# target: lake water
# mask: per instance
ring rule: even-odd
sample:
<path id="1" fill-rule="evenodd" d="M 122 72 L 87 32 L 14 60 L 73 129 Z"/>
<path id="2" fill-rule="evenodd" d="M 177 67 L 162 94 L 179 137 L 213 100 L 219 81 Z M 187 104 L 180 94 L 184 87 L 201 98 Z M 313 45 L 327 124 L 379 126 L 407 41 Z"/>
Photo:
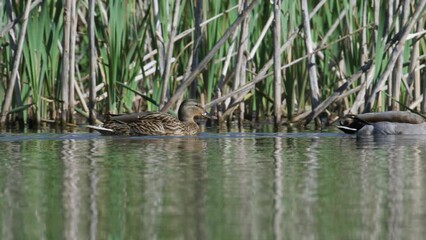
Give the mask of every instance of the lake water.
<path id="1" fill-rule="evenodd" d="M 359 139 L 335 132 L 293 132 L 265 133 L 247 132 L 217 133 L 209 130 L 196 137 L 105 137 L 95 133 L 4 133 L 0 135 L 0 239 L 232 239 L 423 239 L 426 233 L 426 136 L 393 136 Z"/>

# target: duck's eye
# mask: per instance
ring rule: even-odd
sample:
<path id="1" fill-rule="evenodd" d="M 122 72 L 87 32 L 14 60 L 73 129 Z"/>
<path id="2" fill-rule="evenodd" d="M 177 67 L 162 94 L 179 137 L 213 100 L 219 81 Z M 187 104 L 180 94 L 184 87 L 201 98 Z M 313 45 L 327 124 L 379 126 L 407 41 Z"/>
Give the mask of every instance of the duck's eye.
<path id="1" fill-rule="evenodd" d="M 350 124 L 350 122 L 346 119 L 344 120 L 340 120 L 340 125 L 346 126 Z"/>

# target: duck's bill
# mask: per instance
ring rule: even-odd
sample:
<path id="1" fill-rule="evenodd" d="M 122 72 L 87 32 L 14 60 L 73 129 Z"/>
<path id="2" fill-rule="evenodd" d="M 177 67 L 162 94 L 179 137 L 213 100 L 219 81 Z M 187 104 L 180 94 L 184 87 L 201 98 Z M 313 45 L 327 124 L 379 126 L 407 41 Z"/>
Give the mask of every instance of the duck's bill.
<path id="1" fill-rule="evenodd" d="M 211 115 L 207 112 L 204 112 L 202 116 L 209 119 L 213 120 L 218 119 L 216 117 Z"/>

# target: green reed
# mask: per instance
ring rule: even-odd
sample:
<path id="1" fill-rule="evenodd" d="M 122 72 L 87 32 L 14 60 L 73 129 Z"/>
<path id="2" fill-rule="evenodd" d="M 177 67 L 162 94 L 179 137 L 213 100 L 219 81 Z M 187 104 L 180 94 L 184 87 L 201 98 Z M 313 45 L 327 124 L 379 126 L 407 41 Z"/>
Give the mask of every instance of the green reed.
<path id="1" fill-rule="evenodd" d="M 238 1 L 189 1 L 181 0 L 178 7 L 174 1 L 150 1 L 130 0 L 125 2 L 115 1 L 96 1 L 95 11 L 97 63 L 97 98 L 96 109 L 101 114 L 151 110 L 155 111 L 174 95 L 191 71 L 202 61 L 239 15 Z M 401 60 L 376 94 L 372 89 L 383 83 L 378 82 L 390 63 L 391 53 L 399 41 L 398 35 L 423 1 L 417 0 L 408 11 L 408 18 L 404 19 L 402 10 L 406 7 L 403 1 L 395 1 L 392 13 L 385 6 L 387 2 L 377 0 L 373 2 L 332 0 L 334 1 L 309 1 L 311 33 L 315 50 L 316 64 L 321 101 L 325 100 L 367 62 L 372 61 L 372 66 L 346 90 L 351 92 L 322 109 L 337 114 L 368 110 L 365 100 L 371 97 L 376 100 L 371 110 L 399 109 L 399 105 L 390 98 L 396 94 L 399 101 L 409 105 L 415 100 L 413 92 L 419 89 L 421 78 L 409 72 L 419 71 L 424 75 L 423 65 L 426 48 L 424 34 L 405 40 L 400 56 Z M 271 66 L 263 73 L 259 71 L 265 66 L 269 66 L 274 51 L 272 27 L 268 25 L 273 9 L 270 1 L 259 1 L 248 17 L 247 55 L 246 76 L 240 85 L 236 84 L 237 56 L 242 30 L 240 26 L 214 55 L 194 81 L 179 98 L 202 98 L 211 108 L 221 104 L 221 108 L 212 108 L 219 115 L 236 105 L 219 97 L 230 94 L 236 102 L 244 101 L 246 118 L 255 116 L 260 120 L 274 115 L 274 80 Z M 43 1 L 31 10 L 19 73 L 20 87 L 15 93 L 18 97 L 9 109 L 2 109 L 3 114 L 9 113 L 9 120 L 18 113 L 23 114 L 24 122 L 58 121 L 62 99 L 60 79 L 62 63 L 63 13 L 62 3 L 57 1 Z M 283 1 L 281 5 L 281 43 L 284 47 L 282 53 L 282 85 L 283 113 L 289 122 L 303 120 L 312 109 L 306 49 L 299 1 Z M 82 94 L 75 99 L 75 115 L 88 116 L 87 107 L 89 84 L 87 79 L 89 71 L 88 36 L 88 27 L 84 17 L 88 14 L 87 4 L 83 1 L 77 5 L 79 15 L 76 48 L 76 84 Z M 10 31 L 4 31 L 10 14 L 16 18 L 22 15 L 24 3 L 11 1 L 11 10 L 0 4 L 0 31 L 5 33 L 0 37 L 0 97 L 4 100 L 14 54 L 11 31 L 17 37 L 20 30 L 20 20 Z M 179 9 L 175 35 L 171 35 L 175 6 Z M 418 43 L 418 57 L 412 58 L 413 43 Z M 417 32 L 421 32 L 424 27 L 419 19 Z M 197 4 L 201 4 L 201 14 L 197 15 Z M 426 103 L 413 105 L 419 110 Z M 200 28 L 194 28 L 195 22 L 201 22 Z M 167 91 L 162 94 L 164 85 Z"/>

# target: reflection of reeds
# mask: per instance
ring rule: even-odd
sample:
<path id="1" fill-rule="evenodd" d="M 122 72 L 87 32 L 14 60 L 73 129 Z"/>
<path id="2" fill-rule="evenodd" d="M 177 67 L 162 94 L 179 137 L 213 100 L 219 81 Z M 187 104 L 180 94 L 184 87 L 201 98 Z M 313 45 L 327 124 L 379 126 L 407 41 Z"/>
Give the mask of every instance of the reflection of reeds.
<path id="1" fill-rule="evenodd" d="M 95 109 L 99 114 L 152 110 L 167 110 L 184 97 L 201 98 L 222 120 L 251 118 L 262 119 L 272 116 L 279 123 L 282 116 L 288 121 L 307 123 L 326 110 L 339 114 L 350 112 L 354 113 L 370 110 L 404 109 L 399 102 L 419 111 L 426 111 L 423 76 L 424 72 L 425 46 L 423 16 L 426 0 L 399 1 L 387 6 L 377 0 L 372 3 L 361 1 L 320 1 L 315 7 L 311 1 L 276 1 L 272 4 L 260 0 L 246 1 L 229 0 L 225 5 L 219 1 L 151 1 L 131 0 L 124 3 L 117 1 L 88 1 L 89 5 L 74 1 L 64 1 L 77 6 L 50 0 L 29 2 L 8 1 L 0 6 L 0 11 L 5 12 L 0 21 L 6 23 L 0 29 L 0 97 L 3 101 L 1 123 L 19 118 L 28 123 L 55 122 L 70 123 L 90 118 L 95 123 Z"/>
<path id="2" fill-rule="evenodd" d="M 273 219 L 274 239 L 282 239 L 283 237 L 282 227 L 283 221 L 283 202 L 282 204 L 283 196 L 283 170 L 282 147 L 282 138 L 274 138 L 274 149 L 273 153 L 274 165 L 274 198 L 273 196 L 274 202 L 274 215 Z"/>
<path id="3" fill-rule="evenodd" d="M 64 200 L 63 202 L 64 216 L 67 220 L 64 229 L 64 236 L 69 239 L 78 239 L 79 226 L 84 224 L 81 223 L 83 213 L 81 212 L 82 206 L 83 193 L 84 193 L 79 185 L 82 180 L 81 178 L 83 174 L 81 170 L 81 161 L 77 158 L 75 153 L 78 152 L 76 142 L 72 140 L 64 140 L 62 143 L 61 150 L 60 159 L 63 166 L 63 191 L 62 195 Z"/>
<path id="4" fill-rule="evenodd" d="M 396 137 L 356 140 L 352 138 L 320 137 L 308 134 L 294 137 L 278 134 L 230 133 L 226 137 L 214 135 L 187 138 L 129 137 L 118 138 L 69 135 L 11 135 L 3 136 L 0 146 L 0 180 L 2 188 L 0 205 L 1 239 L 83 238 L 90 235 L 92 239 L 106 239 L 110 236 L 119 236 L 123 239 L 177 238 L 182 239 L 233 239 L 237 238 L 282 239 L 283 234 L 290 239 L 324 238 L 345 239 L 355 236 L 364 239 L 392 238 L 400 236 L 408 231 L 416 239 L 422 239 L 424 220 L 426 198 L 424 162 L 426 154 L 423 150 L 426 145 L 421 137 Z M 337 227 L 343 231 L 334 231 Z"/>

